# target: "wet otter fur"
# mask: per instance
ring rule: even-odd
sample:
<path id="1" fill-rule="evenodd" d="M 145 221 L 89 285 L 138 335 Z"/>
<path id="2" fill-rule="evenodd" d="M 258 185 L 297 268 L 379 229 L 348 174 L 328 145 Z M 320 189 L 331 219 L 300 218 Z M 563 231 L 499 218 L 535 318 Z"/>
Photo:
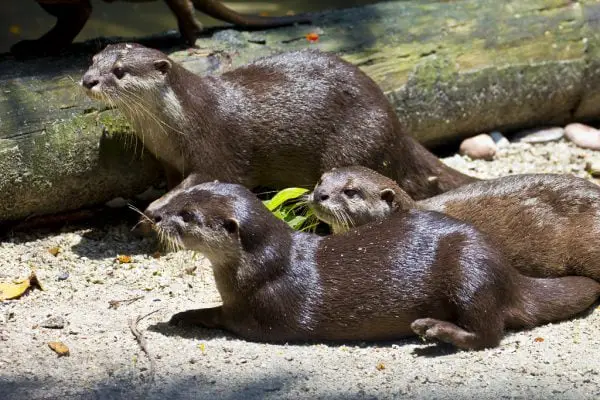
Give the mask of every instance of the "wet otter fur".
<path id="1" fill-rule="evenodd" d="M 597 241 L 600 236 L 600 187 L 590 181 L 569 175 L 547 174 L 531 174 L 508 176 L 486 181 L 475 182 L 431 198 L 415 202 L 393 181 L 365 167 L 354 166 L 325 172 L 309 197 L 309 204 L 319 219 L 331 225 L 334 232 L 342 232 L 352 227 L 387 217 L 393 212 L 415 208 L 441 212 L 472 224 L 482 231 L 488 233 L 494 242 L 500 246 L 511 264 L 521 272 L 530 276 L 549 277 L 572 275 L 582 275 L 600 281 L 600 246 Z"/>
<path id="2" fill-rule="evenodd" d="M 265 187 L 280 189 L 292 186 L 312 187 L 323 172 L 334 167 L 355 164 L 367 165 L 394 179 L 414 198 L 426 198 L 476 180 L 446 166 L 436 157 L 403 131 L 393 108 L 377 84 L 358 68 L 334 55 L 314 50 L 294 51 L 263 58 L 218 76 L 200 77 L 180 66 L 159 51 L 135 44 L 108 45 L 93 58 L 93 63 L 80 81 L 89 96 L 117 107 L 128 117 L 145 146 L 160 159 L 166 170 L 170 188 L 186 177 L 182 187 L 190 187 L 197 183 L 215 180 L 238 183 L 250 188 Z"/>
<path id="3" fill-rule="evenodd" d="M 416 210 L 393 214 L 389 218 L 359 227 L 342 234 L 323 237 L 308 233 L 294 231 L 270 213 L 251 191 L 239 185 L 220 183 L 206 183 L 187 189 L 176 189 L 168 201 L 149 215 L 161 237 L 179 246 L 201 252 L 210 260 L 223 306 L 186 311 L 174 315 L 170 323 L 225 329 L 249 340 L 282 342 L 314 340 L 389 340 L 417 334 L 465 349 L 479 349 L 498 346 L 505 328 L 524 328 L 571 317 L 589 307 L 600 295 L 600 284 L 586 277 L 568 277 L 552 279 L 536 279 L 523 276 L 507 265 L 502 255 L 486 236 L 470 225 L 439 213 Z"/>

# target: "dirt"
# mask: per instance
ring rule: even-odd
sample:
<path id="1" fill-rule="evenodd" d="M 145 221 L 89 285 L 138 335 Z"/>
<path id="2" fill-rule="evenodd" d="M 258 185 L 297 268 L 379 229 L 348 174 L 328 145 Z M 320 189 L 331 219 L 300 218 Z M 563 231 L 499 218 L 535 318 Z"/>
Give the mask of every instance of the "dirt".
<path id="1" fill-rule="evenodd" d="M 418 338 L 382 343 L 275 345 L 246 342 L 221 331 L 200 329 L 189 331 L 164 325 L 174 312 L 213 305 L 219 302 L 209 263 L 201 255 L 186 251 L 157 253 L 158 245 L 153 240 L 136 238 L 131 232 L 132 220 L 91 225 L 72 225 L 53 231 L 42 230 L 12 234 L 0 243 L 0 281 L 27 277 L 34 268 L 45 290 L 32 289 L 20 299 L 0 302 L 0 399 L 193 399 L 350 398 L 434 398 L 445 399 L 470 398 L 585 399 L 600 398 L 600 311 L 597 305 L 580 318 L 519 332 L 508 332 L 499 347 L 483 351 L 457 351 L 451 348 L 423 342 Z M 590 177 L 584 170 L 586 162 L 600 162 L 600 153 L 576 148 L 562 141 L 540 145 L 514 144 L 501 150 L 494 161 L 472 161 L 456 155 L 445 162 L 481 178 L 524 172 L 563 172 Z M 155 312 L 139 323 L 138 328 L 146 339 L 148 351 L 155 361 L 155 371 L 130 330 L 129 319 Z M 54 341 L 61 342 L 69 348 L 69 356 L 59 356 L 47 344 Z"/>

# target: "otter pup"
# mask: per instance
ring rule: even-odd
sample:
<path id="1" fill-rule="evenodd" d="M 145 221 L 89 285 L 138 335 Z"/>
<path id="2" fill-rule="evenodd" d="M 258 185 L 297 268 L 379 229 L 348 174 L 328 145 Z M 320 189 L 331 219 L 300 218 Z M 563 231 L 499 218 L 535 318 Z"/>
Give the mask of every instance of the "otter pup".
<path id="1" fill-rule="evenodd" d="M 308 195 L 309 204 L 318 218 L 331 225 L 334 232 L 342 232 L 352 227 L 386 217 L 395 211 L 415 208 L 441 212 L 472 224 L 489 235 L 502 249 L 513 266 L 526 275 L 541 277 L 573 275 L 582 275 L 600 281 L 600 247 L 597 242 L 600 231 L 600 187 L 590 181 L 572 176 L 552 174 L 532 174 L 508 176 L 486 181 L 476 182 L 425 200 L 414 202 L 395 182 L 365 167 L 355 167 L 340 168 L 324 173 L 312 193 Z"/>
<path id="2" fill-rule="evenodd" d="M 278 189 L 293 186 L 311 187 L 323 172 L 334 167 L 355 164 L 364 164 L 394 179 L 415 199 L 426 198 L 476 180 L 446 166 L 411 137 L 405 134 L 391 105 L 376 83 L 358 68 L 334 55 L 312 50 L 290 52 L 263 58 L 219 76 L 201 77 L 186 70 L 159 51 L 135 44 L 109 45 L 93 58 L 93 64 L 80 81 L 89 96 L 115 106 L 123 112 L 134 125 L 135 131 L 149 150 L 165 164 L 170 188 L 187 175 L 182 187 L 189 187 L 197 183 L 215 180 L 239 183 L 251 188 L 260 186 Z"/>
<path id="3" fill-rule="evenodd" d="M 52 29 L 37 40 L 25 40 L 17 43 L 11 48 L 11 52 L 18 55 L 26 55 L 55 54 L 70 44 L 83 28 L 92 12 L 92 6 L 89 0 L 35 0 L 47 12 L 57 18 L 56 25 Z M 299 23 L 311 22 L 308 16 L 264 17 L 260 16 L 242 15 L 230 9 L 217 0 L 164 0 L 176 17 L 180 33 L 188 44 L 193 45 L 197 36 L 202 30 L 202 24 L 195 18 L 194 8 L 214 18 L 228 22 L 244 28 L 264 28 L 284 26 Z M 129 2 L 147 2 L 155 0 L 102 0 L 109 3 L 118 1 Z"/>
<path id="4" fill-rule="evenodd" d="M 589 307 L 600 296 L 600 283 L 585 277 L 538 279 L 522 276 L 506 264 L 500 251 L 473 226 L 436 212 L 410 210 L 338 235 L 323 237 L 293 230 L 284 222 L 274 217 L 252 192 L 240 185 L 221 183 L 206 183 L 187 189 L 176 189 L 168 201 L 150 214 L 161 237 L 181 247 L 202 252 L 211 262 L 223 306 L 186 311 L 173 315 L 171 323 L 225 329 L 249 340 L 279 342 L 313 340 L 390 340 L 416 334 L 449 343 L 464 349 L 479 349 L 498 345 L 505 328 L 523 328 L 571 317 Z"/>

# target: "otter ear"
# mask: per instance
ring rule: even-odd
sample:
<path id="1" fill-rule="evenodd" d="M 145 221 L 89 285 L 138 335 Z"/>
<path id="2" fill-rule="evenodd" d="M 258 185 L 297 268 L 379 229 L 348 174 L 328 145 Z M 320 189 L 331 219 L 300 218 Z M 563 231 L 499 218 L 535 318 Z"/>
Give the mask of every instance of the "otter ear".
<path id="1" fill-rule="evenodd" d="M 385 189 L 383 189 L 380 193 L 380 198 L 386 202 L 391 205 L 393 202 L 395 198 L 395 193 L 393 189 L 387 188 Z"/>
<path id="2" fill-rule="evenodd" d="M 224 221 L 223 225 L 227 232 L 231 234 L 238 233 L 239 231 L 239 223 L 236 219 L 230 218 L 229 218 Z"/>
<path id="3" fill-rule="evenodd" d="M 165 74 L 169 71 L 171 67 L 171 63 L 169 60 L 165 59 L 162 59 L 154 61 L 154 64 L 155 68 L 163 74 Z"/>

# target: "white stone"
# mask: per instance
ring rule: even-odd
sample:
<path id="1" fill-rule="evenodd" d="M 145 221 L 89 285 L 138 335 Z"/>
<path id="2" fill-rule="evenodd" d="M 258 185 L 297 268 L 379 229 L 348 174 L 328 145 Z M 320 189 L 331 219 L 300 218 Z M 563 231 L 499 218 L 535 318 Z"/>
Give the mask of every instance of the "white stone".
<path id="1" fill-rule="evenodd" d="M 565 134 L 568 139 L 573 143 L 579 147 L 589 149 L 596 150 L 600 150 L 600 130 L 594 128 L 583 124 L 577 123 L 573 123 L 565 126 Z"/>
<path id="2" fill-rule="evenodd" d="M 466 139 L 461 143 L 459 151 L 461 155 L 465 155 L 473 159 L 477 159 L 492 160 L 497 150 L 497 146 L 491 136 L 487 134 L 481 134 L 476 136 Z"/>
<path id="3" fill-rule="evenodd" d="M 518 133 L 513 137 L 513 141 L 517 142 L 534 143 L 542 143 L 560 140 L 565 134 L 565 130 L 561 127 L 543 127 L 545 128 L 540 128 L 525 130 Z"/>

